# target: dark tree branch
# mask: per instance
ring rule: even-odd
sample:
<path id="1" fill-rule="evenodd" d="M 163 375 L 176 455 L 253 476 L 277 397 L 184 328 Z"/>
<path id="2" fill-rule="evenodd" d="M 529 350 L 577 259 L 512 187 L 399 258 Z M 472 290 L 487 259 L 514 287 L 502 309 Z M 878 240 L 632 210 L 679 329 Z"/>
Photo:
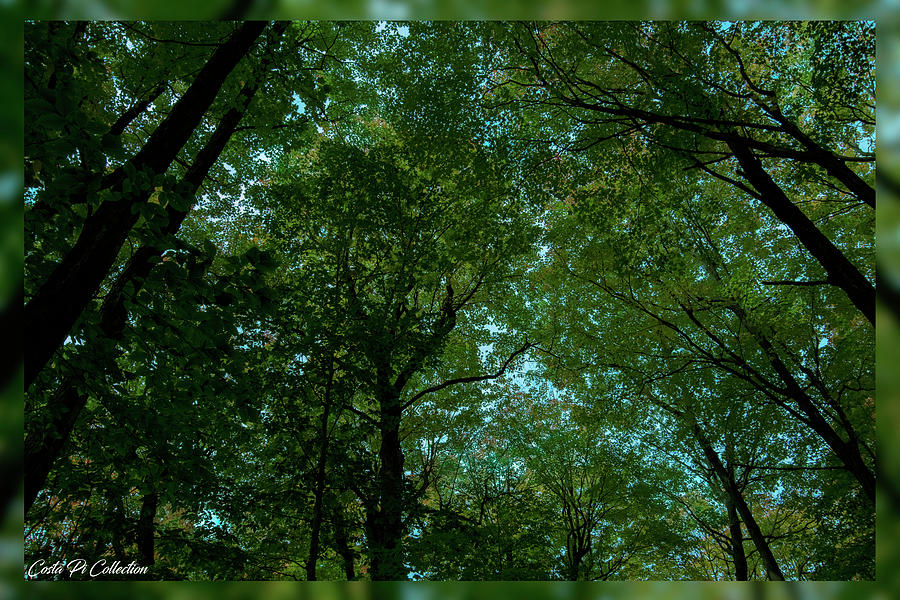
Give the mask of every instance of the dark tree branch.
<path id="1" fill-rule="evenodd" d="M 239 27 L 230 39 L 217 48 L 170 114 L 156 129 L 142 148 L 128 163 L 102 180 L 113 183 L 110 188 L 124 197 L 115 202 L 103 202 L 97 210 L 85 223 L 76 243 L 56 266 L 25 307 L 25 326 L 28 334 L 25 352 L 25 387 L 26 391 L 55 352 L 60 347 L 106 277 L 129 233 L 137 221 L 139 212 L 131 207 L 145 201 L 152 190 L 152 176 L 164 173 L 200 123 L 231 72 L 245 56 L 265 28 L 266 23 L 248 22 Z M 130 169 L 150 175 L 146 184 L 130 190 L 125 187 Z"/>
<path id="2" fill-rule="evenodd" d="M 534 345 L 526 341 L 524 344 L 511 354 L 496 373 L 486 375 L 462 377 L 449 380 L 437 385 L 422 390 L 401 406 L 401 411 L 407 408 L 425 395 L 441 390 L 454 385 L 496 379 L 502 376 L 512 361 L 519 355 L 525 352 Z"/>

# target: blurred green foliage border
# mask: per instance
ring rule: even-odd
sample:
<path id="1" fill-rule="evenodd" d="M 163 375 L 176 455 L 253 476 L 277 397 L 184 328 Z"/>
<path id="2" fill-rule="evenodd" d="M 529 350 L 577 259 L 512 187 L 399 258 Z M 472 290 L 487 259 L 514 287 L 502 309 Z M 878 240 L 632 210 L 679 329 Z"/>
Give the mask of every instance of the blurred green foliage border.
<path id="1" fill-rule="evenodd" d="M 223 18 L 340 19 L 540 19 L 697 19 L 712 20 L 833 19 L 876 20 L 878 28 L 877 117 L 879 200 L 877 218 L 879 286 L 900 289 L 900 107 L 900 0 L 608 0 L 600 3 L 587 0 L 456 0 L 448 3 L 435 0 L 331 0 L 209 0 L 192 4 L 178 0 L 0 0 L 0 336 L 0 373 L 8 373 L 0 382 L 0 486 L 19 489 L 9 504 L 0 507 L 0 600 L 15 598 L 95 598 L 127 596 L 131 600 L 166 598 L 234 600 L 259 597 L 278 598 L 301 597 L 362 599 L 373 597 L 394 597 L 412 600 L 461 600 L 515 596 L 522 600 L 533 598 L 632 598 L 788 600 L 898 597 L 900 590 L 900 497 L 885 490 L 900 488 L 900 371 L 895 365 L 900 353 L 900 306 L 895 311 L 882 301 L 877 317 L 878 428 L 881 445 L 881 481 L 878 503 L 878 567 L 876 583 L 806 583 L 798 584 L 616 583 L 594 584 L 540 583 L 345 583 L 157 584 L 151 583 L 82 585 L 69 583 L 24 583 L 22 573 L 22 407 L 21 330 L 23 238 L 23 92 L 23 20 L 28 19 L 219 19 Z"/>

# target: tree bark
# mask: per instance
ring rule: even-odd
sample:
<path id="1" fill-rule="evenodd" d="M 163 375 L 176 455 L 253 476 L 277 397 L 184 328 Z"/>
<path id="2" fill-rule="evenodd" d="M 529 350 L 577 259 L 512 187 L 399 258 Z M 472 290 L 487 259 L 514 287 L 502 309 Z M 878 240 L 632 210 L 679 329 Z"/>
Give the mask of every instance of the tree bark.
<path id="1" fill-rule="evenodd" d="M 369 532 L 370 568 L 372 580 L 408 580 L 408 572 L 403 560 L 402 538 L 404 531 L 403 515 L 404 501 L 404 479 L 403 474 L 404 458 L 399 435 L 401 416 L 398 399 L 394 393 L 381 400 L 381 418 L 380 422 L 381 446 L 379 453 L 379 469 L 376 482 L 379 504 L 374 514 L 368 516 L 367 528 Z"/>
<path id="2" fill-rule="evenodd" d="M 151 492 L 143 497 L 142 504 L 137 526 L 136 534 L 136 542 L 141 566 L 152 566 L 155 562 L 154 537 L 154 522 L 157 510 L 158 502 L 158 492 Z"/>
<path id="3" fill-rule="evenodd" d="M 329 445 L 328 428 L 328 421 L 330 412 L 332 388 L 334 373 L 333 361 L 329 358 L 328 363 L 326 384 L 324 394 L 324 404 L 320 424 L 319 453 L 317 462 L 316 477 L 314 489 L 314 498 L 313 515 L 311 523 L 310 545 L 306 568 L 307 580 L 311 581 L 316 580 L 316 565 L 319 553 L 319 546 L 321 527 L 323 519 L 323 501 L 326 479 L 326 465 Z"/>
<path id="4" fill-rule="evenodd" d="M 743 534 L 738 514 L 735 505 L 730 496 L 726 494 L 726 507 L 729 519 L 729 526 L 731 542 L 731 551 L 735 568 L 735 579 L 738 581 L 748 581 L 748 567 L 743 545 Z"/>
<path id="5" fill-rule="evenodd" d="M 25 353 L 25 387 L 26 391 L 54 353 L 59 348 L 109 272 L 129 232 L 137 221 L 138 215 L 131 206 L 146 200 L 152 188 L 152 176 L 164 173 L 200 122 L 230 73 L 246 54 L 265 27 L 265 22 L 247 22 L 216 50 L 169 115 L 157 128 L 144 146 L 127 164 L 110 175 L 111 190 L 122 195 L 120 200 L 104 202 L 86 221 L 76 243 L 26 305 L 24 319 L 27 333 Z M 147 184 L 132 189 L 126 185 L 126 168 L 149 174 Z"/>
<path id="6" fill-rule="evenodd" d="M 400 401 L 400 392 L 405 382 L 392 382 L 393 372 L 390 363 L 390 353 L 376 357 L 376 395 L 378 399 L 380 414 L 378 423 L 381 439 L 378 471 L 376 475 L 376 492 L 375 505 L 368 508 L 366 522 L 370 562 L 369 568 L 372 580 L 408 580 L 408 572 L 403 560 L 402 539 L 405 527 L 403 517 L 405 496 L 404 475 L 404 459 L 399 432 L 403 407 Z"/>
<path id="7" fill-rule="evenodd" d="M 49 416 L 49 423 L 29 433 L 25 439 L 25 513 L 29 510 L 37 495 L 43 487 L 54 462 L 69 438 L 77 418 L 87 401 L 87 396 L 78 389 L 81 382 L 77 376 L 69 375 L 59 386 L 44 412 Z M 101 307 L 99 324 L 101 337 L 93 340 L 85 350 L 86 355 L 100 352 L 104 340 L 119 342 L 123 336 L 126 322 L 126 287 L 131 287 L 130 297 L 136 297 L 155 264 L 152 259 L 160 254 L 163 248 L 157 245 L 145 244 L 138 249 L 114 281 Z M 257 81 L 242 88 L 237 106 L 227 112 L 195 159 L 182 180 L 191 186 L 185 191 L 190 195 L 194 194 L 223 150 L 248 107 L 261 82 Z M 161 233 L 163 237 L 176 234 L 190 209 L 179 210 L 170 205 L 167 207 L 168 223 Z"/>
<path id="8" fill-rule="evenodd" d="M 332 522 L 335 545 L 335 550 L 341 557 L 347 581 L 351 581 L 356 579 L 355 570 L 355 555 L 349 543 L 349 539 L 347 533 L 347 524 L 340 512 L 340 507 L 333 512 L 332 518 Z"/>
<path id="9" fill-rule="evenodd" d="M 779 109 L 774 109 L 770 114 L 782 125 L 783 130 L 799 142 L 816 157 L 815 163 L 819 165 L 830 175 L 839 181 L 862 202 L 874 209 L 876 200 L 875 189 L 867 183 L 844 162 L 832 153 L 818 144 L 807 135 L 794 123 L 788 120 Z"/>
<path id="10" fill-rule="evenodd" d="M 854 304 L 874 326 L 875 320 L 875 288 L 844 255 L 786 195 L 763 167 L 761 162 L 745 144 L 729 141 L 728 146 L 740 164 L 743 175 L 759 194 L 760 201 L 771 210 L 780 221 L 790 228 L 800 242 L 826 271 L 829 281 L 843 290 Z"/>
<path id="11" fill-rule="evenodd" d="M 771 342 L 751 323 L 745 311 L 739 307 L 730 308 L 754 337 L 766 356 L 770 364 L 783 383 L 787 397 L 793 400 L 807 419 L 807 425 L 825 441 L 829 448 L 860 484 L 869 501 L 875 505 L 876 482 L 874 473 L 865 463 L 860 452 L 856 432 L 851 428 L 846 431 L 848 438 L 846 442 L 833 428 L 781 359 Z"/>
<path id="12" fill-rule="evenodd" d="M 695 421 L 692 425 L 693 432 L 707 459 L 722 484 L 744 523 L 753 542 L 762 560 L 770 580 L 784 581 L 784 576 L 748 505 L 733 478 L 729 474 L 703 431 Z"/>

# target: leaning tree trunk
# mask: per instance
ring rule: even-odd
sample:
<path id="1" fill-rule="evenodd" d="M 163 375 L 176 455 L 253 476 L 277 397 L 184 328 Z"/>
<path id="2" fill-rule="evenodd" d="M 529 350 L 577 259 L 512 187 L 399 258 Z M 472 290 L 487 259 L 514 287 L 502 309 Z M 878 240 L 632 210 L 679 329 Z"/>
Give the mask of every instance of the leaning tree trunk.
<path id="1" fill-rule="evenodd" d="M 731 542 L 731 552 L 735 569 L 735 579 L 738 581 L 748 581 L 748 567 L 743 545 L 743 534 L 739 517 L 735 505 L 730 496 L 726 494 L 726 508 L 728 513 Z"/>
<path id="2" fill-rule="evenodd" d="M 773 212 L 775 216 L 795 234 L 800 242 L 826 271 L 828 281 L 842 289 L 853 303 L 874 326 L 875 320 L 875 288 L 844 255 L 788 197 L 762 166 L 761 161 L 746 144 L 730 141 L 727 145 L 739 162 L 744 177 L 758 192 L 760 201 Z"/>
<path id="3" fill-rule="evenodd" d="M 848 437 L 846 441 L 837 433 L 782 360 L 770 340 L 755 326 L 751 323 L 746 312 L 741 307 L 733 306 L 729 309 L 737 316 L 741 323 L 754 337 L 766 356 L 770 364 L 783 383 L 786 396 L 794 401 L 806 418 L 806 424 L 825 441 L 829 448 L 851 474 L 857 479 L 869 501 L 875 504 L 876 485 L 874 472 L 866 465 L 857 442 L 857 435 L 848 422 L 844 427 Z"/>
<path id="4" fill-rule="evenodd" d="M 839 181 L 862 202 L 874 209 L 876 201 L 875 189 L 867 183 L 843 161 L 828 150 L 818 144 L 806 134 L 793 122 L 787 119 L 780 109 L 771 107 L 768 111 L 772 117 L 782 125 L 783 130 L 803 145 L 815 158 L 814 162 L 820 166 L 830 175 Z"/>
<path id="5" fill-rule="evenodd" d="M 744 523 L 753 542 L 761 558 L 770 580 L 784 581 L 784 576 L 761 530 L 735 481 L 729 474 L 705 434 L 695 421 L 692 426 L 695 437 L 700 445 L 707 460 L 720 480 L 726 492 Z"/>
<path id="6" fill-rule="evenodd" d="M 80 379 L 70 374 L 59 386 L 44 411 L 50 421 L 28 433 L 25 439 L 25 512 L 27 513 L 44 484 L 53 464 L 70 436 L 77 418 L 87 401 L 87 395 L 80 390 Z M 153 259 L 159 256 L 163 248 L 154 244 L 145 244 L 138 249 L 114 281 L 101 307 L 99 324 L 101 337 L 95 339 L 85 352 L 91 353 L 100 351 L 102 345 L 120 341 L 124 334 L 126 319 L 125 300 L 138 294 L 155 263 Z M 263 72 L 258 79 L 241 90 L 237 104 L 225 114 L 183 178 L 188 185 L 185 193 L 192 196 L 200 186 L 233 134 L 258 89 Z M 190 209 L 179 210 L 170 204 L 167 208 L 168 223 L 161 233 L 164 237 L 176 234 Z M 280 23 L 276 27 L 276 32 L 282 32 L 286 26 Z M 126 296 L 126 288 L 131 288 L 130 296 Z"/>
<path id="7" fill-rule="evenodd" d="M 153 176 L 164 173 L 197 127 L 230 73 L 247 53 L 266 26 L 266 22 L 246 22 L 216 50 L 166 118 L 157 128 L 143 147 L 131 160 L 108 177 L 113 192 L 121 195 L 120 200 L 105 202 L 87 219 L 75 244 L 40 287 L 25 307 L 24 323 L 27 334 L 25 352 L 25 387 L 26 391 L 54 353 L 58 349 L 105 279 L 130 231 L 137 221 L 139 212 L 131 210 L 134 205 L 146 201 L 152 189 Z M 126 174 L 132 170 L 148 174 L 146 185 L 137 185 L 136 179 Z"/>

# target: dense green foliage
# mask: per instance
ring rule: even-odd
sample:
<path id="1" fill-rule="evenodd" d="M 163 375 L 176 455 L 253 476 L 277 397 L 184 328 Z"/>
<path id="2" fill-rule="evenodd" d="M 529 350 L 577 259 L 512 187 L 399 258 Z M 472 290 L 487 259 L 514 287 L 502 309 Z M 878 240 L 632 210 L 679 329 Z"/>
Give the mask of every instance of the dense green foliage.
<path id="1" fill-rule="evenodd" d="M 873 579 L 875 530 L 874 283 L 874 26 L 869 23 L 33 23 L 26 24 L 25 272 L 26 338 L 26 563 L 102 559 L 150 566 L 146 579 Z"/>

